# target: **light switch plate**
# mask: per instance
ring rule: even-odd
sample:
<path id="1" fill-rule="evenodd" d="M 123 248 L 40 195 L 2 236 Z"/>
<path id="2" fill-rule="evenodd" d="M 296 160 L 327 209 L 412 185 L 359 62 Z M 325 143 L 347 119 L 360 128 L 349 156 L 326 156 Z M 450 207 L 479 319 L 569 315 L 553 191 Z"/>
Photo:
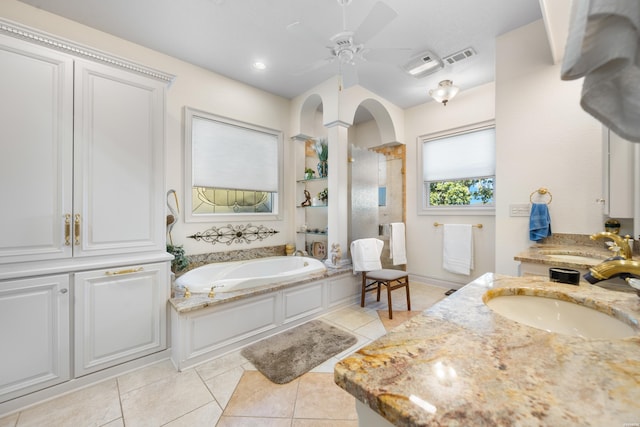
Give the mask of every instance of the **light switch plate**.
<path id="1" fill-rule="evenodd" d="M 509 207 L 509 215 L 512 217 L 526 217 L 530 216 L 530 205 L 525 203 L 523 204 L 510 204 Z"/>

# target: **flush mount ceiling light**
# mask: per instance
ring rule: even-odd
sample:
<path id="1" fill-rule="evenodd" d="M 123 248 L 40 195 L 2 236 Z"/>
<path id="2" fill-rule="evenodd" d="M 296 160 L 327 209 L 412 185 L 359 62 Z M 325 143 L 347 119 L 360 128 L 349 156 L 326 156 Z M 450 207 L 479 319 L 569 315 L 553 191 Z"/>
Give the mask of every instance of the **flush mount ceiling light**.
<path id="1" fill-rule="evenodd" d="M 447 103 L 450 100 L 458 93 L 459 89 L 458 87 L 453 85 L 453 80 L 444 80 L 438 83 L 438 87 L 429 91 L 429 95 L 437 101 L 443 103 L 444 107 Z"/>
<path id="2" fill-rule="evenodd" d="M 262 70 L 266 69 L 266 64 L 262 62 L 257 61 L 252 64 L 252 67 L 257 70 Z"/>

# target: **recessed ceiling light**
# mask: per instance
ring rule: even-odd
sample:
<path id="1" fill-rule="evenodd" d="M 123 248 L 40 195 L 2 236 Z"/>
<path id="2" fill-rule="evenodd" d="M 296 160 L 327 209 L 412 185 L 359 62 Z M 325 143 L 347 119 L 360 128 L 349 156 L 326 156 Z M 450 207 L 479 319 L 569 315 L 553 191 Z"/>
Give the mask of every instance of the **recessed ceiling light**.
<path id="1" fill-rule="evenodd" d="M 266 69 L 266 64 L 262 62 L 257 61 L 252 64 L 252 67 L 257 70 L 262 70 Z"/>

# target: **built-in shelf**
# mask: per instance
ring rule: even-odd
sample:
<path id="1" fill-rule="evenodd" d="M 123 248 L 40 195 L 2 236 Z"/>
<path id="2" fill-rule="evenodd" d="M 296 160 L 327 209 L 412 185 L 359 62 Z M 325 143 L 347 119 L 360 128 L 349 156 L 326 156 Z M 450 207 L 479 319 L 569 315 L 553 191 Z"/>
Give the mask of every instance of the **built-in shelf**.
<path id="1" fill-rule="evenodd" d="M 325 236 L 327 236 L 327 233 L 325 232 L 319 232 L 305 231 L 307 232 L 301 231 L 296 232 L 299 234 L 312 235 Z"/>
<path id="2" fill-rule="evenodd" d="M 302 179 L 295 181 L 299 183 L 304 183 L 316 181 L 326 181 L 327 179 L 327 177 L 320 177 L 318 178 L 306 179 Z"/>

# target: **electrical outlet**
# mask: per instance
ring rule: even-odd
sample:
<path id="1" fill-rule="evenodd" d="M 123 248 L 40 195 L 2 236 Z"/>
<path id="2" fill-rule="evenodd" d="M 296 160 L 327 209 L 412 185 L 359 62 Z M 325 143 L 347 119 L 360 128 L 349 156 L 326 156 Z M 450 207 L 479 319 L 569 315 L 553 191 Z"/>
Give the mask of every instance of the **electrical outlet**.
<path id="1" fill-rule="evenodd" d="M 510 204 L 509 207 L 509 213 L 511 217 L 526 217 L 530 216 L 530 205 L 525 203 L 526 204 Z"/>

